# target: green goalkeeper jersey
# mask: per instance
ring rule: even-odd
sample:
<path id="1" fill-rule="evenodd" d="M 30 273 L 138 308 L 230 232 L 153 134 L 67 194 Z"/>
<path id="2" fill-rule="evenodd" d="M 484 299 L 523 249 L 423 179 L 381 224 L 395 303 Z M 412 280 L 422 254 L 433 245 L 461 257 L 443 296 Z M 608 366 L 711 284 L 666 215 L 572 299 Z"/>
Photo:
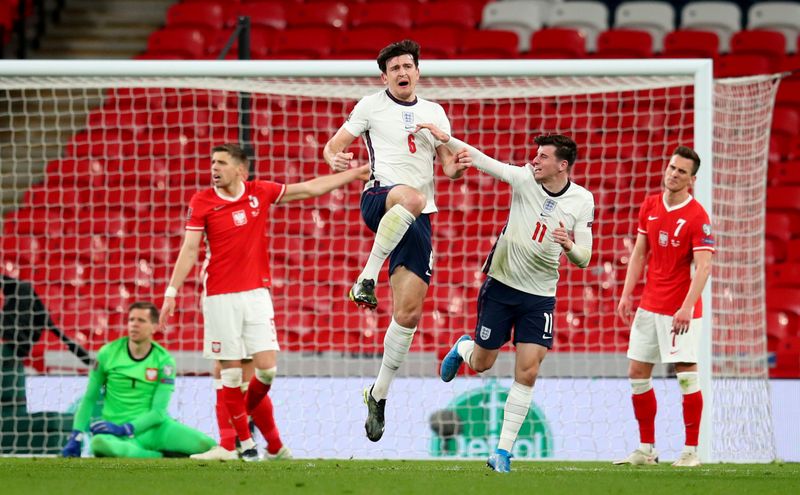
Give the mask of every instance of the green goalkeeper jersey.
<path id="1" fill-rule="evenodd" d="M 87 432 L 93 407 L 101 394 L 101 390 L 105 388 L 102 412 L 102 419 L 118 424 L 131 423 L 134 427 L 134 432 L 138 434 L 160 424 L 168 417 L 167 408 L 174 388 L 175 370 L 175 362 L 171 355 L 161 346 L 153 341 L 149 354 L 141 359 L 133 359 L 128 348 L 129 337 L 124 337 L 103 346 L 97 354 L 95 367 L 90 373 L 86 392 L 75 417 L 73 429 Z"/>

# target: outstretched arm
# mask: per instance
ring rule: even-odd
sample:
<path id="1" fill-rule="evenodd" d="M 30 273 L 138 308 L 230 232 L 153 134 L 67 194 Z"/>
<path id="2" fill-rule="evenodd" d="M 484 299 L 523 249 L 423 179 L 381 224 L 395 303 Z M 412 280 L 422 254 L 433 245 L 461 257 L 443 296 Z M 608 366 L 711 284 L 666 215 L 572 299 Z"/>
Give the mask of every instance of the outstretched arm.
<path id="1" fill-rule="evenodd" d="M 363 165 L 363 166 L 346 170 L 342 172 L 334 174 L 322 176 L 311 180 L 299 183 L 287 185 L 285 191 L 278 204 L 282 204 L 299 200 L 320 196 L 345 185 L 355 180 L 368 180 L 371 173 L 370 165 Z"/>
<path id="2" fill-rule="evenodd" d="M 449 149 L 454 151 L 465 150 L 469 153 L 473 165 L 480 170 L 491 175 L 500 180 L 507 182 L 511 182 L 511 175 L 516 168 L 487 156 L 475 148 L 453 137 L 442 131 L 433 124 L 427 123 L 417 124 L 416 132 L 425 129 L 429 130 L 435 139 L 445 144 Z"/>

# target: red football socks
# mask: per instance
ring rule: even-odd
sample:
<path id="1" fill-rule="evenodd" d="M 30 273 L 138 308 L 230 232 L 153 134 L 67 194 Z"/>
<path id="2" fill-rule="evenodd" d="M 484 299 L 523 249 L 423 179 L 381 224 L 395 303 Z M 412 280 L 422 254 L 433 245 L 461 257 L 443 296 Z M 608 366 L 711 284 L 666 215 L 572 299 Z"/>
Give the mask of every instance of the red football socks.
<path id="1" fill-rule="evenodd" d="M 640 439 L 641 443 L 655 444 L 655 420 L 657 409 L 657 403 L 654 388 L 644 393 L 632 395 L 633 408 L 636 419 L 639 425 Z"/>

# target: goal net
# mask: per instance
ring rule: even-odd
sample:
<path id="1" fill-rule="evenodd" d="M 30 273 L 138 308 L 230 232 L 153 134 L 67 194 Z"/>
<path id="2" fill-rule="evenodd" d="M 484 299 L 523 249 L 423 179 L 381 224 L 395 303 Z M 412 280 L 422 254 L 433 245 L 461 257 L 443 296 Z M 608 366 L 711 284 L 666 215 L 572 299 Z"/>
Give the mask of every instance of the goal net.
<path id="1" fill-rule="evenodd" d="M 290 184 L 330 172 L 321 151 L 360 97 L 383 89 L 373 63 L 172 62 L 11 64 L 0 77 L 2 156 L 3 389 L 0 437 L 4 454 L 58 453 L 71 427 L 71 415 L 85 387 L 88 368 L 78 357 L 126 334 L 127 306 L 138 299 L 160 303 L 182 240 L 188 200 L 195 191 L 210 186 L 210 148 L 217 144 L 239 141 L 244 126 L 251 133 L 256 177 Z M 532 138 L 541 133 L 565 133 L 580 145 L 572 178 L 595 195 L 594 254 L 588 270 L 563 267 L 557 298 L 554 347 L 543 364 L 534 393 L 534 403 L 515 446 L 516 459 L 608 459 L 625 454 L 639 444 L 626 375 L 628 328 L 614 316 L 635 234 L 638 207 L 646 196 L 658 192 L 670 153 L 679 143 L 696 147 L 703 160 L 695 196 L 711 210 L 718 247 L 706 307 L 703 384 L 706 401 L 701 447 L 705 460 L 768 461 L 775 458 L 767 369 L 763 268 L 764 200 L 770 118 L 778 79 L 769 77 L 711 82 L 709 63 L 654 61 L 650 71 L 619 61 L 546 62 L 526 61 L 512 67 L 490 63 L 424 62 L 418 94 L 443 104 L 455 135 L 497 159 L 521 165 L 536 156 Z M 513 347 L 505 346 L 494 370 L 481 375 L 466 372 L 448 385 L 438 379 L 438 362 L 461 334 L 474 332 L 481 265 L 507 218 L 511 192 L 507 185 L 471 169 L 462 180 L 451 181 L 437 170 L 436 201 L 440 211 L 432 217 L 436 268 L 412 348 L 389 394 L 385 437 L 376 445 L 365 439 L 361 389 L 371 384 L 379 368 L 383 337 L 392 315 L 387 273 L 378 281 L 379 310 L 362 312 L 346 300 L 348 291 L 368 255 L 373 237 L 359 217 L 360 183 L 320 198 L 271 208 L 269 226 L 272 290 L 281 347 L 278 378 L 271 392 L 282 437 L 297 457 L 380 458 L 483 458 L 497 446 L 504 403 L 513 372 Z M 170 411 L 177 419 L 217 437 L 210 363 L 202 359 L 201 285 L 198 266 L 181 291 L 173 324 L 156 338 L 176 357 L 180 374 Z M 663 458 L 677 457 L 684 440 L 680 392 L 671 369 L 657 365 L 654 383 L 659 402 L 656 440 Z M 350 146 L 358 161 L 368 160 L 364 144 Z M 239 108 L 245 91 L 251 105 Z"/>

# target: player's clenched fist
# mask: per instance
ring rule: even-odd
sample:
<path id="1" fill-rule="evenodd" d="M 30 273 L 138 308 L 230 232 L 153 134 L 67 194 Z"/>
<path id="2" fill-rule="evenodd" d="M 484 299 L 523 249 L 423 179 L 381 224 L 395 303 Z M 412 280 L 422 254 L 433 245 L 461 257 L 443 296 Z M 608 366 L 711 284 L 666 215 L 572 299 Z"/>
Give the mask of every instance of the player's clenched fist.
<path id="1" fill-rule="evenodd" d="M 334 156 L 331 165 L 334 170 L 339 172 L 350 169 L 354 154 L 351 152 L 337 152 Z"/>

